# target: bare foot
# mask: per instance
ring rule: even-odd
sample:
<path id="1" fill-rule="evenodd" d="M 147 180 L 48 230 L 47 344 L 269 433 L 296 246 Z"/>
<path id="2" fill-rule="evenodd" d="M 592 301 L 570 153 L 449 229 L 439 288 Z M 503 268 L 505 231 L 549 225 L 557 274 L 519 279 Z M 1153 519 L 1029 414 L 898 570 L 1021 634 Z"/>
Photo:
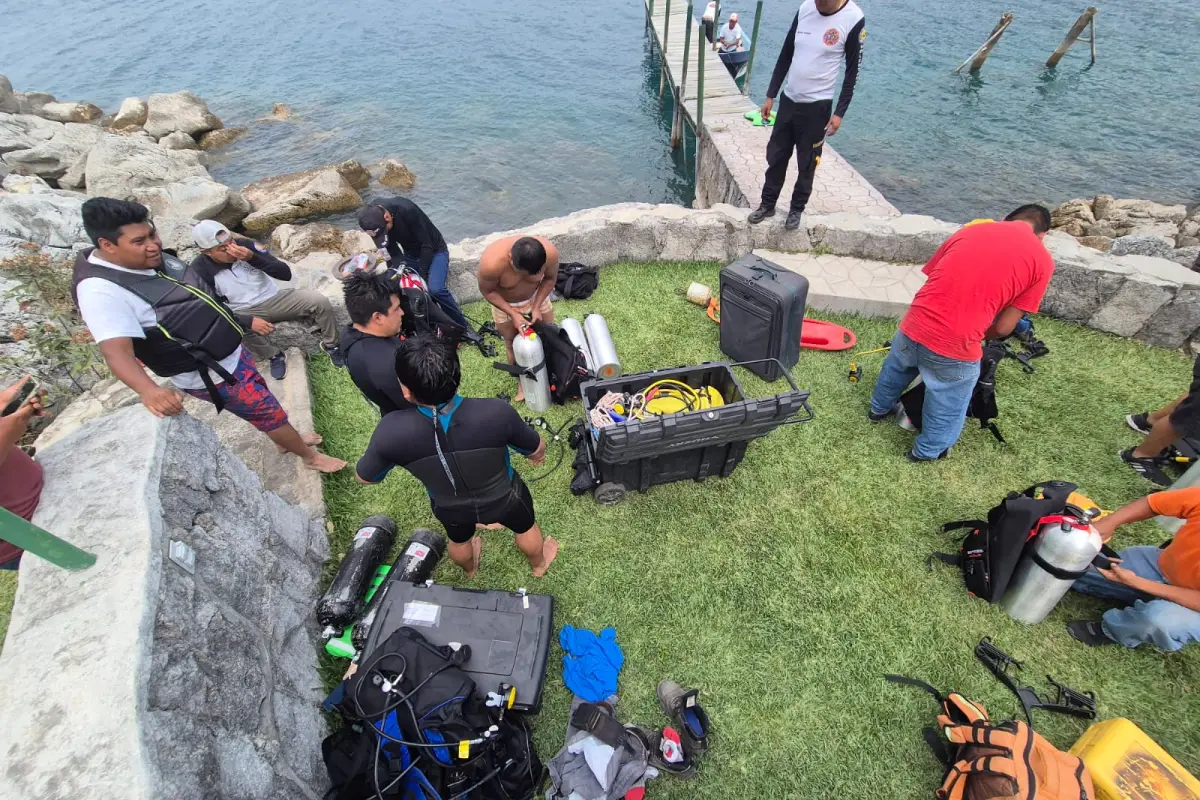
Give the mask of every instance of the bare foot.
<path id="1" fill-rule="evenodd" d="M 505 527 L 502 524 L 498 523 L 487 524 L 477 523 L 475 528 L 478 530 L 483 530 L 492 531 L 501 530 Z"/>
<path id="2" fill-rule="evenodd" d="M 532 569 L 533 575 L 539 578 L 545 575 L 550 565 L 557 556 L 559 548 L 559 543 L 552 537 L 547 536 L 544 541 L 542 555 L 542 565 Z"/>
<path id="3" fill-rule="evenodd" d="M 522 385 L 518 383 L 518 388 L 516 394 L 514 395 L 513 402 L 518 403 L 524 402 L 525 398 Z"/>
<path id="4" fill-rule="evenodd" d="M 307 468 L 323 473 L 331 473 L 339 471 L 347 466 L 347 462 L 321 453 L 314 451 L 314 457 L 303 462 Z"/>
<path id="5" fill-rule="evenodd" d="M 464 571 L 464 577 L 467 581 L 473 578 L 477 571 L 481 560 L 481 553 L 483 545 L 482 539 L 477 536 L 472 541 L 472 555 L 474 567 L 468 571 Z"/>
<path id="6" fill-rule="evenodd" d="M 321 435 L 314 433 L 302 434 L 301 437 L 305 444 L 314 447 L 321 444 L 323 442 L 323 438 Z M 284 453 L 289 452 L 284 448 L 278 445 L 276 450 L 280 453 Z"/>

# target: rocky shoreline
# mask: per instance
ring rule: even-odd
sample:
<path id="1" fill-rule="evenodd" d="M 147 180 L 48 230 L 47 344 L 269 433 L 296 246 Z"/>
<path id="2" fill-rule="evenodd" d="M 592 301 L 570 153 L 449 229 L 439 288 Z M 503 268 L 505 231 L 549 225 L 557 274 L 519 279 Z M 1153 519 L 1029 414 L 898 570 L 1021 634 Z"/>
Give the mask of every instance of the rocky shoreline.
<path id="1" fill-rule="evenodd" d="M 338 230 L 336 247 L 330 246 L 328 230 L 297 235 L 281 228 L 301 220 L 354 210 L 363 204 L 362 192 L 375 182 L 394 189 L 411 189 L 417 178 L 399 159 L 388 159 L 368 167 L 354 160 L 268 178 L 235 189 L 214 179 L 207 169 L 210 151 L 224 147 L 259 124 L 277 124 L 296 115 L 285 104 L 275 104 L 269 115 L 240 127 L 227 127 L 202 98 L 189 91 L 126 98 L 113 114 L 87 102 L 62 102 L 47 93 L 14 91 L 9 80 L 0 74 L 0 262 L 20 261 L 24 270 L 0 269 L 0 379 L 8 377 L 23 363 L 44 374 L 49 366 L 32 345 L 27 333 L 63 327 L 62 316 L 40 301 L 45 289 L 40 282 L 36 291 L 22 291 L 31 270 L 58 270 L 57 283 L 78 249 L 88 245 L 79 210 L 87 197 L 106 196 L 135 200 L 150 208 L 164 245 L 186 261 L 197 255 L 190 228 L 201 219 L 214 219 L 263 241 L 290 242 L 282 250 L 295 259 L 302 247 L 349 253 Z M 346 237 L 353 247 L 366 247 L 360 239 Z M 62 331 L 67 340 L 79 331 Z"/>
<path id="2" fill-rule="evenodd" d="M 1200 272 L 1200 205 L 1166 205 L 1146 200 L 1130 199 L 1117 199 L 1110 195 L 1098 195 L 1092 199 L 1072 199 L 1054 209 L 1052 213 L 1053 228 L 1074 237 L 1083 245 L 1113 255 L 1137 255 L 1164 258 Z"/>

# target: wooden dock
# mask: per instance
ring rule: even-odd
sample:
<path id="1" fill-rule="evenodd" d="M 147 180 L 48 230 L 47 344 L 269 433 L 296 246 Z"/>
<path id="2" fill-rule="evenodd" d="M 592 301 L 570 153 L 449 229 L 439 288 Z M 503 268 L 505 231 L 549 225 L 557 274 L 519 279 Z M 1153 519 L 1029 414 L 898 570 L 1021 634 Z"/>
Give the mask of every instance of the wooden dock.
<path id="1" fill-rule="evenodd" d="M 743 93 L 703 34 L 705 29 L 695 18 L 689 19 L 687 0 L 642 0 L 655 50 L 666 75 L 666 92 L 672 95 L 682 79 L 682 109 L 687 124 L 697 135 L 696 205 L 702 208 L 721 202 L 746 207 L 756 207 L 760 199 L 770 127 L 755 127 L 743 116 L 760 105 Z M 814 190 L 807 210 L 812 213 L 854 212 L 871 216 L 897 216 L 900 212 L 859 173 L 827 144 L 814 181 Z M 794 158 L 779 201 L 785 208 L 797 175 Z M 773 69 L 776 53 L 756 53 L 756 71 Z M 702 110 L 699 98 L 701 62 L 704 74 Z M 689 41 L 686 76 L 684 72 L 685 40 Z M 703 0 L 695 0 L 699 10 L 703 8 Z"/>

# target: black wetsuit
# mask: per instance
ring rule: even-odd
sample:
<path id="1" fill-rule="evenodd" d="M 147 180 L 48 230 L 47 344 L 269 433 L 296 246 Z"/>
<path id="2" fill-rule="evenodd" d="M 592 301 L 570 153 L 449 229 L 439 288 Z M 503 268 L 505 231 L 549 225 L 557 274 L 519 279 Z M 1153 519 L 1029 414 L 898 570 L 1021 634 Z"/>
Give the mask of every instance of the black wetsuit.
<path id="1" fill-rule="evenodd" d="M 467 542 L 474 536 L 476 523 L 499 523 L 519 534 L 529 530 L 535 523 L 532 499 L 524 483 L 511 466 L 509 449 L 528 456 L 541 445 L 541 438 L 508 403 L 495 399 L 465 399 L 457 397 L 439 409 L 436 428 L 432 408 L 422 407 L 388 413 L 380 423 L 356 468 L 359 477 L 374 484 L 383 480 L 394 466 L 401 466 L 423 483 L 430 497 L 434 515 L 445 526 L 448 537 L 455 543 Z"/>
<path id="2" fill-rule="evenodd" d="M 366 398 L 377 406 L 384 417 L 392 411 L 413 408 L 412 404 L 404 398 L 395 369 L 395 354 L 400 342 L 399 337 L 381 337 L 359 331 L 349 324 L 341 334 L 339 346 L 352 380 Z"/>

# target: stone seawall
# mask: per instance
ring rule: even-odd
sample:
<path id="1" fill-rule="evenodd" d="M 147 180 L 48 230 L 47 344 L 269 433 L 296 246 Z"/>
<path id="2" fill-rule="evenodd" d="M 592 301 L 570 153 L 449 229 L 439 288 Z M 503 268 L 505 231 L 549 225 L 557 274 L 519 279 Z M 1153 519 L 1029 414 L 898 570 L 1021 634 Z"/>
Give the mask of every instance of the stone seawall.
<path id="1" fill-rule="evenodd" d="M 320 520 L 263 489 L 258 477 L 220 445 L 214 431 L 188 415 L 159 420 L 137 406 L 92 421 L 40 452 L 38 457 L 45 470 L 45 490 L 33 522 L 98 555 L 94 568 L 70 574 L 34 557 L 24 560 L 12 618 L 0 662 L 0 707 L 1 797 L 19 798 L 320 798 L 325 781 L 319 746 L 326 729 L 319 710 L 322 686 L 317 671 L 318 632 L 311 612 L 328 546 Z M 167 558 L 171 541 L 183 542 L 195 552 L 194 575 Z"/>

